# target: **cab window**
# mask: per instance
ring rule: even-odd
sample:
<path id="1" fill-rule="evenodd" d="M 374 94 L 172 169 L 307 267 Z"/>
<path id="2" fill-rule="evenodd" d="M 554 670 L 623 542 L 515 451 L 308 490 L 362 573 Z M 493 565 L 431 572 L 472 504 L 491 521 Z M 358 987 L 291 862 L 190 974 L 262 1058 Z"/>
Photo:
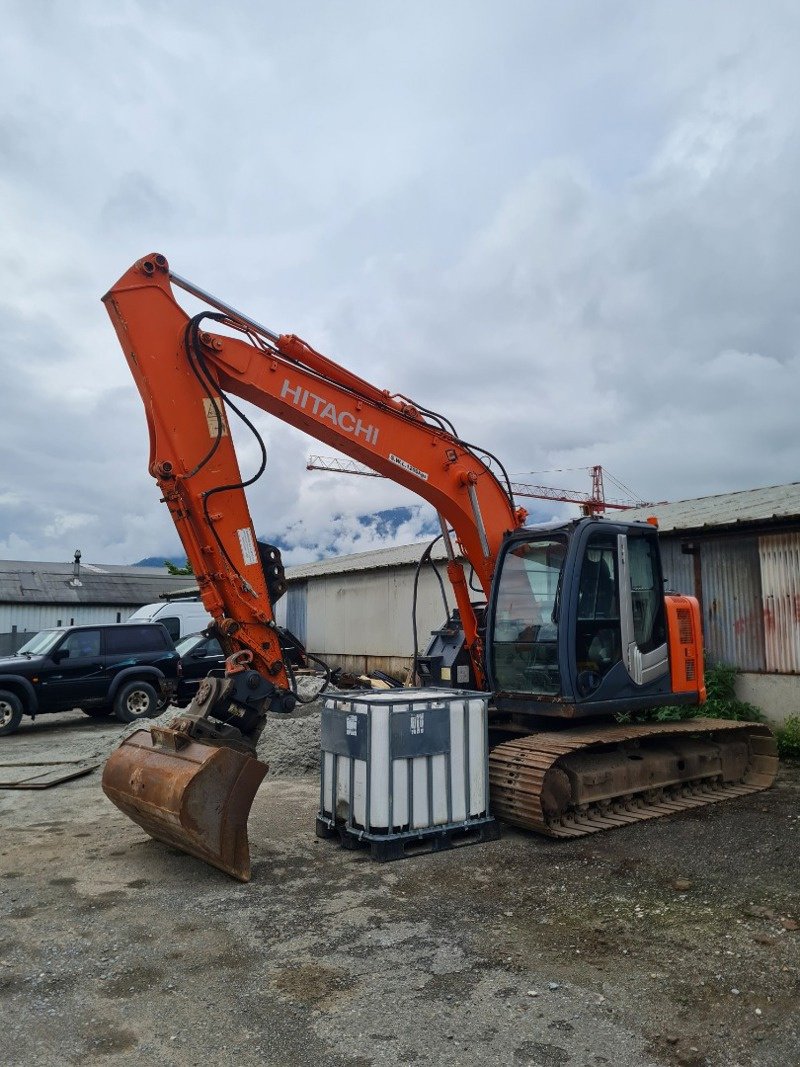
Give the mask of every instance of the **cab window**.
<path id="1" fill-rule="evenodd" d="M 618 568 L 616 539 L 612 534 L 593 534 L 587 542 L 579 577 L 576 634 L 576 651 L 579 693 L 585 696 L 599 685 L 605 675 L 622 658 Z"/>
<path id="2" fill-rule="evenodd" d="M 648 653 L 661 646 L 666 640 L 663 594 L 657 543 L 654 538 L 638 535 L 628 535 L 628 551 L 634 634 L 634 639 L 641 653 Z"/>
<path id="3" fill-rule="evenodd" d="M 557 616 L 562 568 L 566 551 L 566 540 L 558 537 L 546 537 L 515 544 L 504 556 L 495 603 L 493 661 L 496 688 L 503 691 L 554 695 L 560 693 L 561 683 L 558 663 Z"/>

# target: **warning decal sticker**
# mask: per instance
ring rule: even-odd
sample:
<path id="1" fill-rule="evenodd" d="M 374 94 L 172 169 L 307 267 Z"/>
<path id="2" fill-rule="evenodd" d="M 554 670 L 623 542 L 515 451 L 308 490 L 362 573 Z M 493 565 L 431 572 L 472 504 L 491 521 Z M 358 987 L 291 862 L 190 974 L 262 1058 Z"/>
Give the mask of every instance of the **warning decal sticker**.
<path id="1" fill-rule="evenodd" d="M 208 397 L 203 397 L 203 403 L 210 436 L 215 439 L 220 435 L 224 436 L 228 435 L 228 430 L 227 423 L 221 400 L 216 400 L 216 412 L 215 409 L 215 401 Z M 220 413 L 218 418 L 217 411 Z"/>
<path id="2" fill-rule="evenodd" d="M 242 528 L 236 531 L 240 544 L 243 558 L 245 566 L 250 566 L 259 562 L 254 539 L 250 528 Z"/>

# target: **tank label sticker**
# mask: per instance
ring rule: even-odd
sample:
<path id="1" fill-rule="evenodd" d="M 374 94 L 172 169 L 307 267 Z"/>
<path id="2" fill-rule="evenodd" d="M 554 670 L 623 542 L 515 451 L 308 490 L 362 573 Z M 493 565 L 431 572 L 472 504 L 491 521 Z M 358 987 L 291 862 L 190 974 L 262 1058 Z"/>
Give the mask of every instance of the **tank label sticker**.
<path id="1" fill-rule="evenodd" d="M 413 465 L 407 461 L 391 453 L 390 453 L 388 458 L 391 462 L 409 472 L 413 474 L 420 479 L 425 481 L 429 480 L 428 474 Z"/>
<path id="2" fill-rule="evenodd" d="M 368 734 L 369 726 L 368 717 L 363 714 L 356 714 L 346 709 L 335 708 L 323 708 L 321 720 L 321 747 L 323 752 L 344 756 L 359 760 L 366 760 L 368 748 Z"/>
<path id="3" fill-rule="evenodd" d="M 203 403 L 210 436 L 215 439 L 220 436 L 228 436 L 228 431 L 227 421 L 223 410 L 221 401 L 215 401 L 208 397 L 203 397 Z"/>
<path id="4" fill-rule="evenodd" d="M 391 751 L 393 759 L 414 758 L 419 756 L 443 754 L 450 751 L 450 708 L 429 703 L 425 710 L 404 711 L 399 709 L 392 712 L 390 721 L 391 739 Z"/>
<path id="5" fill-rule="evenodd" d="M 245 566 L 250 566 L 258 563 L 258 557 L 254 540 L 251 530 L 248 528 L 242 528 L 237 530 L 237 534 L 239 541 Z"/>

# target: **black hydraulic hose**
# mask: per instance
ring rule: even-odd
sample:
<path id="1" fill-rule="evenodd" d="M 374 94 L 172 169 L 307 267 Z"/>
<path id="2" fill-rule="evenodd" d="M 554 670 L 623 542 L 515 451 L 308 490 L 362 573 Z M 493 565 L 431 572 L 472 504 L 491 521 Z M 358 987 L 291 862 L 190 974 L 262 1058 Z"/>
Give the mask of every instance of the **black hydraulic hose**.
<path id="1" fill-rule="evenodd" d="M 419 654 L 417 623 L 417 607 L 419 579 L 422 566 L 430 560 L 430 555 L 435 544 L 442 539 L 443 534 L 439 534 L 429 543 L 423 552 L 417 564 L 414 580 L 412 598 L 413 655 L 412 668 L 412 683 L 416 677 Z M 449 609 L 445 598 L 446 611 L 449 618 Z M 441 577 L 437 569 L 436 573 L 441 583 Z M 444 596 L 444 588 L 442 583 L 442 592 Z"/>
<path id="2" fill-rule="evenodd" d="M 184 335 L 184 346 L 190 368 L 203 389 L 208 391 L 210 400 L 216 419 L 216 435 L 209 451 L 184 478 L 188 479 L 192 477 L 208 463 L 218 449 L 223 433 L 223 414 L 217 403 L 216 391 L 217 387 L 209 375 L 198 345 L 200 324 L 206 317 L 218 321 L 225 321 L 225 316 L 216 313 L 204 312 L 193 317 L 187 325 Z"/>
<path id="3" fill-rule="evenodd" d="M 468 585 L 469 589 L 473 592 L 478 593 L 485 595 L 485 591 L 481 588 L 476 588 L 473 583 L 475 576 L 475 572 L 474 567 L 470 563 L 470 569 L 468 581 Z"/>
<path id="4" fill-rule="evenodd" d="M 438 424 L 440 428 L 449 433 L 454 439 L 458 440 L 458 435 L 452 422 L 447 418 L 434 410 L 426 408 L 412 400 L 410 401 L 417 410 L 422 414 L 434 420 Z"/>
<path id="5" fill-rule="evenodd" d="M 485 468 L 493 477 L 497 477 L 488 465 L 481 459 L 481 455 L 488 457 L 497 464 L 502 474 L 505 485 L 506 491 L 513 508 L 514 505 L 514 497 L 510 478 L 505 467 L 499 459 L 492 453 L 483 447 L 474 445 L 460 439 L 458 443 L 472 452 Z"/>
<path id="6" fill-rule="evenodd" d="M 443 579 L 436 564 L 430 556 L 428 562 L 429 562 L 437 579 L 439 586 L 444 606 L 446 616 L 449 617 L 449 605 L 447 601 L 446 593 Z"/>
<path id="7" fill-rule="evenodd" d="M 330 683 L 331 673 L 329 665 L 324 661 L 318 657 L 306 652 L 306 658 L 320 665 L 323 669 L 325 673 L 325 678 L 323 683 L 319 690 L 311 696 L 306 698 L 302 698 L 299 693 L 297 686 L 297 678 L 288 660 L 285 661 L 286 671 L 290 681 L 291 690 L 295 697 L 298 704 L 307 705 L 315 702 Z"/>
<path id="8" fill-rule="evenodd" d="M 204 389 L 208 391 L 210 400 L 217 422 L 215 439 L 208 453 L 185 477 L 192 477 L 210 461 L 220 444 L 224 429 L 224 415 L 218 401 L 227 406 L 243 421 L 255 437 L 261 453 L 261 461 L 255 474 L 248 479 L 239 482 L 219 485 L 202 493 L 202 504 L 205 521 L 227 563 L 243 584 L 249 584 L 231 557 L 210 519 L 209 504 L 212 497 L 220 493 L 249 487 L 261 477 L 267 465 L 267 452 L 263 439 L 251 421 L 237 405 L 216 386 L 208 370 L 205 358 L 199 345 L 199 324 L 206 318 L 221 322 L 228 322 L 228 317 L 222 314 L 206 312 L 193 317 L 188 324 L 185 335 L 185 345 L 191 369 Z"/>

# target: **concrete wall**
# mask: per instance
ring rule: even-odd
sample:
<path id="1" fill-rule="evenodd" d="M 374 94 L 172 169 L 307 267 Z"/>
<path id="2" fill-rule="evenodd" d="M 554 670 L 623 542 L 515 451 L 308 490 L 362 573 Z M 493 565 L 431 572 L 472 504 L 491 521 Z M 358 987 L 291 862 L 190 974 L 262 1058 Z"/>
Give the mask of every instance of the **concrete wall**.
<path id="1" fill-rule="evenodd" d="M 400 676 L 410 665 L 413 654 L 412 607 L 414 567 L 405 567 L 329 575 L 307 579 L 307 647 L 310 652 L 318 654 L 332 665 L 360 671 L 378 669 Z M 419 652 L 424 652 L 429 642 L 431 630 L 442 625 L 446 616 L 438 583 L 430 567 L 426 566 L 420 576 L 417 612 L 417 631 L 419 635 Z M 452 591 L 443 566 L 440 570 L 450 607 L 454 602 Z"/>
<path id="2" fill-rule="evenodd" d="M 800 716 L 800 675 L 789 675 L 743 672 L 738 677 L 736 683 L 736 695 L 740 699 L 751 703 L 761 709 L 771 723 L 781 724 L 790 716 Z"/>

